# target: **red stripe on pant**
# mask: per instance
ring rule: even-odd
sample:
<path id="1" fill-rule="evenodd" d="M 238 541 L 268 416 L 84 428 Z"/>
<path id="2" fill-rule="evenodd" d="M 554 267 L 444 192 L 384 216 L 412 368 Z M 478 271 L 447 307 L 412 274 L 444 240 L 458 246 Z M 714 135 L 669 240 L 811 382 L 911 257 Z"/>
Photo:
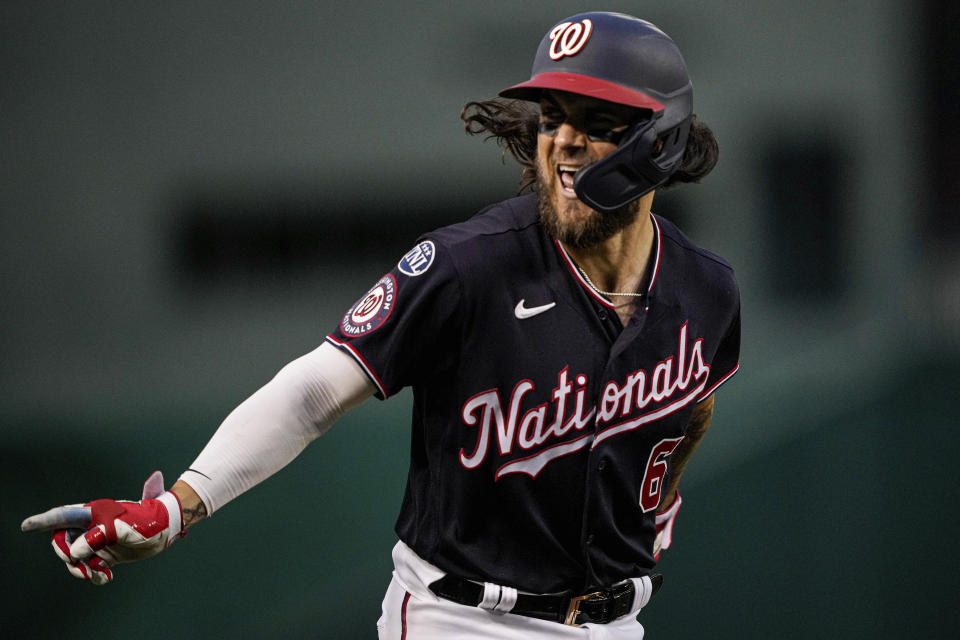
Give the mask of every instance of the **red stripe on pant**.
<path id="1" fill-rule="evenodd" d="M 406 592 L 403 600 L 401 612 L 401 640 L 406 640 L 407 634 L 407 627 L 406 618 L 407 608 L 408 602 L 410 598 L 410 593 Z"/>

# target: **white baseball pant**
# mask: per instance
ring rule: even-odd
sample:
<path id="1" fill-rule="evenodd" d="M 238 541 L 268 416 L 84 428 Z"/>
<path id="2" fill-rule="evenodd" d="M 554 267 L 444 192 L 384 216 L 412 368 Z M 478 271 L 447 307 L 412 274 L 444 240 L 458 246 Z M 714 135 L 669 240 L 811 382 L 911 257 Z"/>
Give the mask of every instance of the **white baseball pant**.
<path id="1" fill-rule="evenodd" d="M 392 550 L 395 569 L 382 605 L 382 615 L 377 624 L 379 640 L 556 640 L 560 639 L 599 640 L 642 640 L 645 631 L 635 615 L 649 600 L 652 590 L 649 578 L 634 579 L 637 592 L 633 609 L 630 613 L 608 624 L 587 624 L 577 627 L 529 617 L 460 604 L 438 597 L 427 586 L 444 575 L 443 571 L 423 560 L 401 541 Z"/>

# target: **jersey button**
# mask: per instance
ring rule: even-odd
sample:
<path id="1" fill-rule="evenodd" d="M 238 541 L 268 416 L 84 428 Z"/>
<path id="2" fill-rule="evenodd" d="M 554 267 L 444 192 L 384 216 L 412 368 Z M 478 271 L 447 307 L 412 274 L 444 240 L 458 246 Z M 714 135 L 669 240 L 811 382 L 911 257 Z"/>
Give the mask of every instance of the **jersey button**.
<path id="1" fill-rule="evenodd" d="M 606 310 L 601 309 L 599 312 L 599 317 L 601 321 L 606 321 L 607 319 L 607 314 Z"/>
<path id="2" fill-rule="evenodd" d="M 598 463 L 597 469 L 601 472 L 606 468 L 606 460 L 602 460 Z"/>
<path id="3" fill-rule="evenodd" d="M 592 545 L 594 541 L 595 537 L 594 534 L 590 533 L 586 538 L 585 543 L 588 545 Z"/>

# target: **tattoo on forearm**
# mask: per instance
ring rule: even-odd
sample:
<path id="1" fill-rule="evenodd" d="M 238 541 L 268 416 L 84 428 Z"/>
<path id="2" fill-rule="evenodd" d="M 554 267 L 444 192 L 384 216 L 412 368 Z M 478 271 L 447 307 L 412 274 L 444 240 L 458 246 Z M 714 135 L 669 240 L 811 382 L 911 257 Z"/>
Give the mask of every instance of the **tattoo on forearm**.
<path id="1" fill-rule="evenodd" d="M 204 504 L 201 502 L 194 508 L 185 507 L 182 509 L 183 517 L 183 526 L 188 527 L 194 523 L 204 518 L 208 515 L 207 510 Z"/>
<path id="2" fill-rule="evenodd" d="M 712 398 L 696 407 L 685 429 L 685 436 L 670 456 L 668 461 L 669 465 L 669 482 L 663 495 L 671 500 L 673 493 L 676 489 L 680 479 L 690 458 L 708 429 L 713 413 L 714 402 Z"/>
<path id="3" fill-rule="evenodd" d="M 676 448 L 669 458 L 669 469 L 671 479 L 675 478 L 679 479 L 683 472 L 696 444 L 688 438 L 685 438 Z"/>

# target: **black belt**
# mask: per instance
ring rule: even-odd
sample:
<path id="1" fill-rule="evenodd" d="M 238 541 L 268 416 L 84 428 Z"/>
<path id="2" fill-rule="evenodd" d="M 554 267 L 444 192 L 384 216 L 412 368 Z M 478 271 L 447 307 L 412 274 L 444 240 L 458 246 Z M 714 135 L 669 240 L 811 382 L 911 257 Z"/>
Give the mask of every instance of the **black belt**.
<path id="1" fill-rule="evenodd" d="M 551 594 L 532 594 L 518 593 L 516 603 L 509 613 L 573 625 L 588 623 L 608 623 L 629 613 L 633 607 L 635 588 L 631 580 L 610 587 L 577 596 L 570 592 Z M 483 599 L 484 591 L 483 584 L 447 575 L 428 586 L 436 595 L 463 605 L 478 606 Z M 660 574 L 651 574 L 652 596 L 660 588 L 663 579 Z"/>

